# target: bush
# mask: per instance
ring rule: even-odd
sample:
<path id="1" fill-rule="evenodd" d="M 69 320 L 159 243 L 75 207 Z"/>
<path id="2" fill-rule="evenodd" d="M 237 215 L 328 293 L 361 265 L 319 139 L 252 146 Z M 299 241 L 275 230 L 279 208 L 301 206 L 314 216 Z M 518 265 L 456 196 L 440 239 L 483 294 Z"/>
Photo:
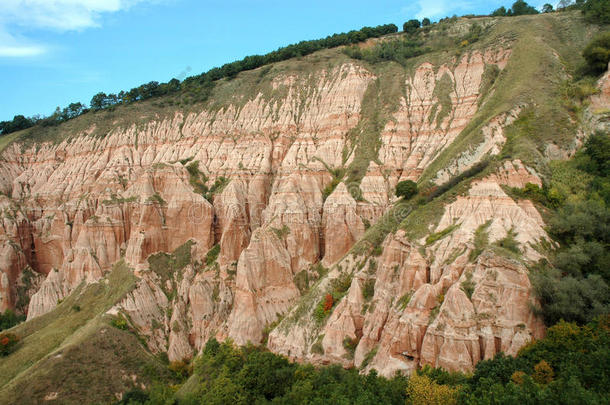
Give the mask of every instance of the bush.
<path id="1" fill-rule="evenodd" d="M 370 279 L 365 282 L 362 290 L 363 298 L 368 301 L 369 300 L 374 296 L 375 286 L 375 281 L 374 279 Z"/>
<path id="2" fill-rule="evenodd" d="M 7 329 L 9 329 L 18 324 L 26 320 L 24 315 L 17 315 L 13 310 L 7 309 L 4 313 L 0 313 L 0 331 Z"/>
<path id="3" fill-rule="evenodd" d="M 596 37 L 587 45 L 583 51 L 583 55 L 591 71 L 597 74 L 602 73 L 607 69 L 610 58 L 610 32 L 606 32 Z"/>
<path id="4" fill-rule="evenodd" d="M 421 23 L 416 19 L 411 19 L 403 24 L 403 31 L 407 33 L 414 33 L 421 25 Z"/>
<path id="5" fill-rule="evenodd" d="M 413 180 L 409 180 L 399 182 L 396 186 L 396 196 L 401 197 L 406 200 L 408 200 L 417 194 L 418 190 L 417 185 Z"/>
<path id="6" fill-rule="evenodd" d="M 4 357 L 8 355 L 14 351 L 15 347 L 19 341 L 19 337 L 14 334 L 10 333 L 0 333 L 0 356 Z"/>
<path id="7" fill-rule="evenodd" d="M 129 326 L 127 321 L 123 316 L 119 315 L 119 316 L 112 319 L 111 324 L 114 327 L 121 330 L 128 330 Z"/>
<path id="8" fill-rule="evenodd" d="M 412 404 L 425 405 L 452 405 L 457 403 L 457 389 L 444 385 L 438 384 L 425 375 L 413 374 L 408 381 L 407 394 L 408 398 Z"/>

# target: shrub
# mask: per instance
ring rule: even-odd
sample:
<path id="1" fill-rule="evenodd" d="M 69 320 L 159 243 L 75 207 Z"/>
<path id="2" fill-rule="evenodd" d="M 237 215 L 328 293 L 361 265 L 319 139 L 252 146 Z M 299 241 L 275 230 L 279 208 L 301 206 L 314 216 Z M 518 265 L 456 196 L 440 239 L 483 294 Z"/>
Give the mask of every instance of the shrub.
<path id="1" fill-rule="evenodd" d="M 355 351 L 359 341 L 357 338 L 353 339 L 349 337 L 346 336 L 342 342 L 343 346 L 347 353 L 347 357 L 351 359 L 354 357 Z"/>
<path id="2" fill-rule="evenodd" d="M 17 315 L 13 310 L 7 309 L 4 313 L 0 313 L 0 331 L 11 328 L 19 323 L 25 321 L 25 315 Z"/>
<path id="3" fill-rule="evenodd" d="M 438 384 L 425 375 L 420 375 L 416 373 L 411 376 L 408 383 L 407 394 L 411 404 L 426 405 L 452 405 L 457 403 L 457 396 L 458 390 L 449 386 Z"/>
<path id="4" fill-rule="evenodd" d="M 111 325 L 114 327 L 121 330 L 128 330 L 129 326 L 127 320 L 121 315 L 118 316 L 113 319 L 112 318 Z"/>
<path id="5" fill-rule="evenodd" d="M 10 333 L 0 333 L 0 356 L 6 356 L 13 352 L 19 340 L 18 336 L 14 334 Z"/>
<path id="6" fill-rule="evenodd" d="M 368 279 L 364 284 L 362 291 L 363 297 L 365 300 L 369 300 L 373 297 L 375 289 L 375 280 L 373 279 Z"/>
<path id="7" fill-rule="evenodd" d="M 210 266 L 215 263 L 219 255 L 220 251 L 220 245 L 216 244 L 208 251 L 205 258 L 205 262 L 206 266 Z"/>
<path id="8" fill-rule="evenodd" d="M 168 367 L 170 371 L 172 371 L 178 378 L 183 380 L 188 378 L 192 374 L 193 370 L 193 366 L 187 358 L 182 360 L 174 361 L 170 363 Z"/>
<path id="9" fill-rule="evenodd" d="M 418 190 L 417 185 L 413 180 L 409 180 L 399 182 L 396 186 L 396 196 L 401 197 L 406 200 L 408 200 L 417 194 Z"/>
<path id="10" fill-rule="evenodd" d="M 606 32 L 601 34 L 595 38 L 587 45 L 583 51 L 583 56 L 592 72 L 597 73 L 602 73 L 607 69 L 610 58 L 610 32 Z"/>
<path id="11" fill-rule="evenodd" d="M 416 19 L 411 19 L 403 24 L 403 28 L 404 32 L 409 33 L 414 33 L 421 25 L 421 23 Z"/>
<path id="12" fill-rule="evenodd" d="M 474 292 L 476 286 L 473 280 L 473 275 L 470 271 L 466 273 L 465 280 L 460 284 L 461 288 L 467 296 L 470 300 Z"/>

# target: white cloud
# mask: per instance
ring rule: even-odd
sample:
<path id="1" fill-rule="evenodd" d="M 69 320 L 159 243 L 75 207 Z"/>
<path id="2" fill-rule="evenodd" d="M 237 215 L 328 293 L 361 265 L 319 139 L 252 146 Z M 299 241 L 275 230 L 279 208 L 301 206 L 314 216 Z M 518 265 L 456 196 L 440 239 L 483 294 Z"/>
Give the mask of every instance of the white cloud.
<path id="1" fill-rule="evenodd" d="M 48 47 L 38 44 L 33 44 L 27 39 L 18 34 L 24 30 L 41 29 L 48 29 L 61 32 L 79 30 L 99 26 L 101 16 L 105 13 L 111 13 L 126 9 L 138 3 L 149 2 L 157 2 L 161 0 L 0 0 L 0 57 L 23 57 L 39 55 L 47 51 Z"/>

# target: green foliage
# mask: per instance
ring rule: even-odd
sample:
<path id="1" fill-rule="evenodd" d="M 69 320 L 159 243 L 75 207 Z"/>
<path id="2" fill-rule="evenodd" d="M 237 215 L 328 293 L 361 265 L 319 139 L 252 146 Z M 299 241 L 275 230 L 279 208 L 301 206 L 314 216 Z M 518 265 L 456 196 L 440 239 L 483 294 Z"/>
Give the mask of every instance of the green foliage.
<path id="1" fill-rule="evenodd" d="M 281 227 L 283 228 L 276 228 L 272 227 L 271 229 L 279 239 L 283 240 L 289 233 L 290 235 L 290 228 L 286 225 L 285 224 Z"/>
<path id="2" fill-rule="evenodd" d="M 591 71 L 598 74 L 603 72 L 608 68 L 608 64 L 610 61 L 610 32 L 606 32 L 599 35 L 588 44 L 583 51 L 583 55 Z"/>
<path id="3" fill-rule="evenodd" d="M 215 263 L 219 255 L 220 251 L 220 245 L 216 244 L 208 251 L 205 258 L 205 262 L 206 266 L 210 266 Z"/>
<path id="4" fill-rule="evenodd" d="M 561 187 L 565 202 L 550 218 L 548 232 L 559 243 L 559 247 L 550 253 L 550 262 L 542 261 L 529 272 L 540 303 L 540 311 L 548 326 L 562 319 L 583 324 L 602 314 L 610 313 L 610 214 L 607 187 L 609 183 L 608 146 L 610 141 L 608 135 L 597 134 L 590 137 L 582 150 L 578 152 L 572 162 L 568 162 L 576 174 L 569 181 L 563 180 L 557 184 L 567 183 L 568 187 Z M 563 175 L 562 171 L 554 171 L 552 177 Z M 581 171 L 585 172 L 588 176 L 577 175 Z M 570 187 L 570 183 L 577 183 L 574 187 Z M 557 181 L 553 177 L 551 183 Z"/>
<path id="5" fill-rule="evenodd" d="M 474 262 L 483 251 L 489 244 L 489 240 L 487 230 L 491 223 L 491 219 L 485 223 L 479 226 L 475 232 L 474 239 L 474 249 L 470 252 L 469 257 L 469 261 Z"/>
<path id="6" fill-rule="evenodd" d="M 534 7 L 529 5 L 529 4 L 522 0 L 518 0 L 513 3 L 511 8 L 507 10 L 505 7 L 501 7 L 495 10 L 491 15 L 494 16 L 514 16 L 525 15 L 538 14 L 538 11 Z"/>
<path id="7" fill-rule="evenodd" d="M 560 194 L 556 188 L 549 188 L 545 183 L 541 189 L 541 187 L 532 183 L 527 183 L 522 189 L 516 188 L 510 188 L 509 193 L 517 198 L 528 199 L 543 205 L 549 208 L 557 208 L 564 202 L 564 197 Z"/>
<path id="8" fill-rule="evenodd" d="M 374 296 L 375 286 L 375 279 L 370 279 L 365 281 L 362 290 L 362 294 L 364 299 L 368 301 L 369 300 Z"/>
<path id="9" fill-rule="evenodd" d="M 351 338 L 347 336 L 343 339 L 342 344 L 344 349 L 346 350 L 348 359 L 353 359 L 355 352 L 357 346 L 359 342 L 359 339 L 355 338 Z"/>
<path id="10" fill-rule="evenodd" d="M 0 121 L 0 135 L 5 135 L 25 129 L 32 127 L 37 122 L 35 118 L 27 118 L 22 115 L 17 115 L 10 121 Z"/>
<path id="11" fill-rule="evenodd" d="M 410 301 L 414 293 L 414 291 L 410 291 L 408 292 L 402 296 L 401 296 L 397 302 L 397 308 L 401 311 L 402 311 L 406 308 Z"/>
<path id="12" fill-rule="evenodd" d="M 408 200 L 417 194 L 418 190 L 417 185 L 414 181 L 410 180 L 406 180 L 397 183 L 395 191 L 396 196 L 401 197 L 406 200 Z"/>
<path id="13" fill-rule="evenodd" d="M 129 325 L 125 317 L 119 314 L 120 315 L 116 317 L 111 320 L 111 325 L 116 328 L 122 330 L 127 330 L 129 329 Z"/>
<path id="14" fill-rule="evenodd" d="M 471 271 L 467 271 L 465 276 L 465 280 L 461 282 L 460 286 L 469 299 L 471 299 L 475 289 L 476 285 L 473 280 L 473 275 Z"/>
<path id="15" fill-rule="evenodd" d="M 426 239 L 426 245 L 430 245 L 443 238 L 448 235 L 456 229 L 458 228 L 459 224 L 454 224 L 438 232 L 429 235 Z"/>
<path id="16" fill-rule="evenodd" d="M 610 24 L 610 3 L 605 0 L 586 0 L 582 6 L 582 12 L 586 21 L 601 24 Z"/>
<path id="17" fill-rule="evenodd" d="M 365 369 L 375 357 L 378 351 L 378 346 L 376 346 L 368 352 L 367 353 L 364 358 L 361 364 L 360 369 Z"/>
<path id="18" fill-rule="evenodd" d="M 509 251 L 518 254 L 522 253 L 519 247 L 519 243 L 515 240 L 516 234 L 515 229 L 510 229 L 505 237 L 495 242 L 496 245 Z"/>
<path id="19" fill-rule="evenodd" d="M 352 58 L 366 61 L 372 64 L 393 61 L 405 66 L 407 61 L 411 58 L 430 52 L 429 48 L 423 47 L 423 42 L 407 38 L 400 38 L 384 41 L 376 44 L 372 47 L 363 49 L 362 47 L 354 46 L 345 48 L 344 53 Z"/>
<path id="20" fill-rule="evenodd" d="M 604 403 L 610 381 L 610 377 L 606 370 L 610 360 L 610 319 L 606 315 L 586 326 L 580 327 L 573 323 L 561 322 L 547 330 L 547 337 L 533 342 L 521 349 L 516 358 L 498 355 L 493 359 L 479 362 L 472 377 L 463 386 L 459 402 L 468 404 L 513 403 Z"/>
<path id="21" fill-rule="evenodd" d="M 411 19 L 403 24 L 403 31 L 407 33 L 412 33 L 416 32 L 419 27 L 420 29 L 421 24 L 419 20 L 413 19 Z"/>
<path id="22" fill-rule="evenodd" d="M 252 346 L 237 348 L 229 342 L 219 343 L 212 339 L 204 347 L 201 355 L 195 361 L 194 372 L 198 382 L 189 393 L 185 394 L 185 403 L 226 404 L 261 404 L 265 403 L 284 404 L 321 404 L 331 402 L 342 404 L 363 404 L 367 403 L 403 405 L 406 399 L 405 393 L 407 382 L 406 377 L 383 378 L 372 372 L 368 375 L 360 375 L 356 369 L 345 370 L 339 365 L 324 366 L 319 368 L 291 363 L 285 358 Z M 353 345 L 350 339 L 349 346 Z"/>
<path id="23" fill-rule="evenodd" d="M 170 254 L 164 252 L 160 252 L 149 256 L 148 261 L 150 270 L 157 274 L 160 278 L 165 292 L 169 296 L 169 291 L 165 291 L 167 282 L 168 280 L 172 282 L 172 286 L 176 281 L 176 277 L 184 267 L 191 263 L 191 248 L 194 243 L 193 241 L 189 240 L 175 250 Z"/>
<path id="24" fill-rule="evenodd" d="M 8 356 L 9 354 L 13 352 L 19 340 L 18 336 L 12 333 L 0 333 L 0 357 Z"/>
<path id="25" fill-rule="evenodd" d="M 316 306 L 314 310 L 314 318 L 318 323 L 322 323 L 330 314 L 334 304 L 333 294 L 328 293 L 324 297 Z"/>
<path id="26" fill-rule="evenodd" d="M 149 202 L 156 203 L 162 206 L 166 205 L 167 204 L 163 198 L 157 193 L 155 193 L 149 197 L 148 200 Z"/>
<path id="27" fill-rule="evenodd" d="M 0 311 L 0 331 L 11 328 L 16 325 L 22 322 L 26 319 L 25 315 L 18 315 L 10 309 L 6 309 L 3 314 Z"/>

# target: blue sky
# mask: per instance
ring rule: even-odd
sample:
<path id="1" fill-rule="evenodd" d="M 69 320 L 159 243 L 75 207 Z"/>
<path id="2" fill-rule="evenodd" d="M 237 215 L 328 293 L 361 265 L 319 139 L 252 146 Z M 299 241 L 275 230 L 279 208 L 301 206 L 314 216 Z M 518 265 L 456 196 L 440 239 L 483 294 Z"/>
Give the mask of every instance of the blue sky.
<path id="1" fill-rule="evenodd" d="M 108 93 L 126 90 L 152 80 L 163 82 L 175 77 L 181 79 L 251 54 L 265 53 L 291 43 L 374 25 L 394 23 L 400 27 L 407 19 L 429 17 L 434 20 L 455 14 L 485 14 L 502 5 L 508 6 L 512 1 L 491 0 L 487 1 L 417 0 L 412 1 L 320 0 L 298 1 L 280 0 L 0 0 L 0 120 L 12 119 L 15 114 L 33 115 L 37 114 L 48 115 L 58 106 L 64 107 L 71 102 L 81 101 L 88 104 L 92 96 L 101 90 Z M 529 1 L 538 7 L 547 1 Z"/>

